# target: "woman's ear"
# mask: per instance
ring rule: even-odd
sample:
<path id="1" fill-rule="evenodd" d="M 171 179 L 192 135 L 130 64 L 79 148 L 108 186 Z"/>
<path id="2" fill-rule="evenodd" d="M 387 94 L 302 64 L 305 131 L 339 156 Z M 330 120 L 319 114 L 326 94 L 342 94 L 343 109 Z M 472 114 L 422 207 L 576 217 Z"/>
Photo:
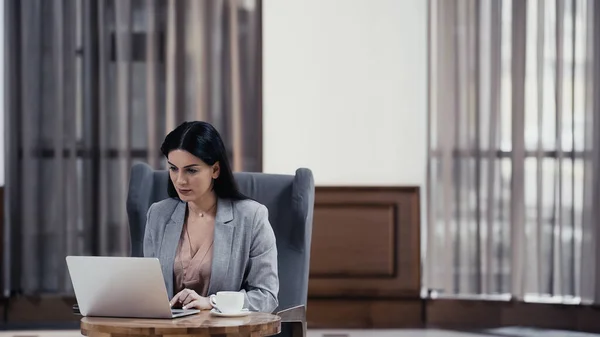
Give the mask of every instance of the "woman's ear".
<path id="1" fill-rule="evenodd" d="M 220 173 L 220 166 L 219 162 L 216 162 L 212 167 L 213 171 L 212 173 L 212 177 L 213 179 L 217 179 L 219 177 Z"/>

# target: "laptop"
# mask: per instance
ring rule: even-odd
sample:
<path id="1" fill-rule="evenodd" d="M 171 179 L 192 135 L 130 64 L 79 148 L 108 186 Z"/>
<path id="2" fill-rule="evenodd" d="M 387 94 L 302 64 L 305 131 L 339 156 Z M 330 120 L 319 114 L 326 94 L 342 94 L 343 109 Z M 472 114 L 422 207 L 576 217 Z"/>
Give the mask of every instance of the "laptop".
<path id="1" fill-rule="evenodd" d="M 159 261 L 157 258 L 119 257 L 78 256 L 67 256 L 66 261 L 77 301 L 78 310 L 82 316 L 116 317 L 131 318 L 162 318 L 169 319 L 183 317 L 197 313 L 201 310 L 191 309 L 185 310 L 171 308 Z"/>

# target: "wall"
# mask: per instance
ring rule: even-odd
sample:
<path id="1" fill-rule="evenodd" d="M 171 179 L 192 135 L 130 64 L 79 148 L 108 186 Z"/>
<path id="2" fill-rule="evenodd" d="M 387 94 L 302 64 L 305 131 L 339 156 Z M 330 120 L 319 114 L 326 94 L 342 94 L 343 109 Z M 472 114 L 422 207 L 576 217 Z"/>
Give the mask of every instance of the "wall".
<path id="1" fill-rule="evenodd" d="M 298 167 L 312 168 L 317 185 L 422 185 L 425 180 L 426 157 L 427 1 L 417 0 L 265 0 L 263 6 L 263 166 L 264 172 L 291 173 Z"/>
<path id="2" fill-rule="evenodd" d="M 421 223 L 424 219 L 424 191 L 427 157 L 427 0 L 263 0 L 263 172 L 293 174 L 297 167 L 308 167 L 314 172 L 316 186 L 315 209 L 313 225 L 307 320 L 310 328 L 390 328 L 422 325 L 424 308 L 420 296 L 420 253 Z"/>

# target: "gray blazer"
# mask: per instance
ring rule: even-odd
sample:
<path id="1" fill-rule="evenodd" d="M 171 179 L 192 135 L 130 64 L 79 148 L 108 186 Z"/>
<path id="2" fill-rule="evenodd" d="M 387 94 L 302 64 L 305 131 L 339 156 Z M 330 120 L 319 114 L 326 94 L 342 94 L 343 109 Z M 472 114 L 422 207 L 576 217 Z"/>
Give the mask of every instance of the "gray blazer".
<path id="1" fill-rule="evenodd" d="M 228 199 L 218 199 L 215 221 L 212 268 L 208 292 L 209 296 L 219 291 L 239 291 L 245 294 L 245 307 L 252 311 L 273 312 L 278 305 L 278 298 L 279 285 L 277 265 L 277 249 L 274 233 L 268 219 L 268 210 L 264 205 L 252 200 L 233 201 Z M 174 261 L 183 226 L 186 210 L 186 203 L 177 199 L 169 198 L 153 204 L 148 209 L 143 248 L 145 257 L 157 257 L 161 263 L 162 271 L 169 298 L 174 297 L 173 270 Z"/>

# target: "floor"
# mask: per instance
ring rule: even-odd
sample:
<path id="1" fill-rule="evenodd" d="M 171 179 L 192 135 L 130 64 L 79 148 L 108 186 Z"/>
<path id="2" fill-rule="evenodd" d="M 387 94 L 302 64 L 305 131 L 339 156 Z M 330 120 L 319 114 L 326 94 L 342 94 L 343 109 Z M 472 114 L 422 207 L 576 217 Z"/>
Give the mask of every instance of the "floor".
<path id="1" fill-rule="evenodd" d="M 600 334 L 593 334 L 551 330 L 545 330 L 516 327 L 508 327 L 506 328 L 491 329 L 483 332 L 460 332 L 436 329 L 416 330 L 409 329 L 403 330 L 308 330 L 307 337 L 510 337 L 600 337 Z M 0 332 L 0 337 L 81 337 L 80 331 L 66 330 L 44 331 L 31 331 L 21 330 L 19 331 L 6 331 Z"/>
<path id="2" fill-rule="evenodd" d="M 476 332 L 464 332 L 436 329 L 414 330 L 410 329 L 398 330 L 309 330 L 306 337 L 410 337 L 504 337 L 600 337 L 600 334 L 593 334 L 576 332 L 552 330 L 536 329 L 521 327 L 508 327 L 504 328 L 499 328 Z"/>

